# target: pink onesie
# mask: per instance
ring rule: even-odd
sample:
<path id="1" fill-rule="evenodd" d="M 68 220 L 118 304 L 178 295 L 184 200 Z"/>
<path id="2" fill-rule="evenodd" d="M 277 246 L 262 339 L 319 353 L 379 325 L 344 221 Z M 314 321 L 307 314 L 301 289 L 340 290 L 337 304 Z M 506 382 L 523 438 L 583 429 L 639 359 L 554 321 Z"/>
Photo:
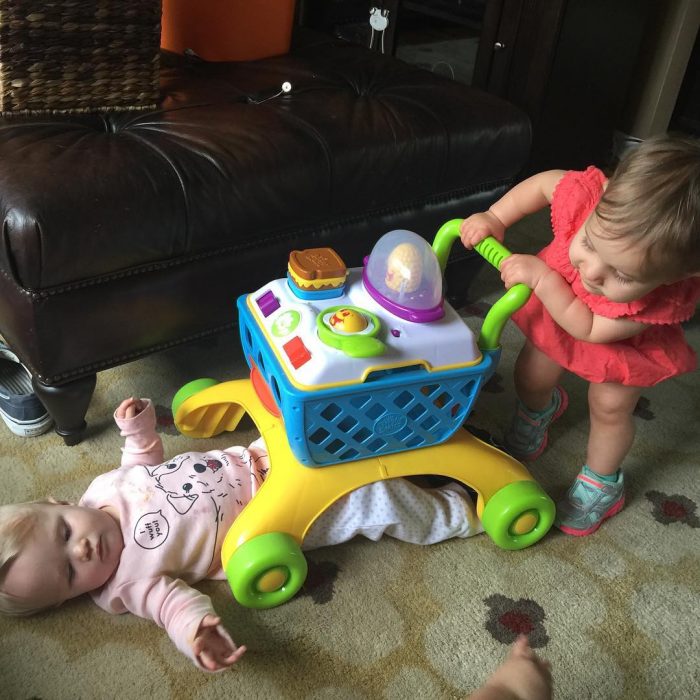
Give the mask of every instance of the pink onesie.
<path id="1" fill-rule="evenodd" d="M 153 620 L 166 630 L 177 647 L 201 667 L 193 655 L 190 645 L 202 619 L 207 613 L 216 614 L 208 597 L 189 585 L 207 578 L 225 579 L 219 554 L 227 530 L 263 481 L 267 467 L 267 454 L 261 441 L 247 449 L 238 447 L 225 451 L 187 452 L 164 462 L 162 442 L 155 432 L 155 412 L 150 400 L 146 409 L 132 419 L 116 420 L 125 438 L 121 468 L 96 477 L 82 498 L 79 505 L 96 508 L 109 505 L 118 509 L 125 546 L 116 572 L 106 585 L 91 595 L 98 605 L 111 613 L 129 612 Z"/>
<path id="2" fill-rule="evenodd" d="M 234 447 L 224 451 L 188 452 L 164 461 L 161 441 L 155 430 L 155 410 L 150 400 L 144 410 L 132 419 L 116 420 L 125 439 L 121 467 L 95 478 L 83 496 L 79 505 L 94 508 L 113 506 L 119 513 L 124 546 L 116 572 L 102 588 L 90 594 L 99 606 L 110 613 L 128 612 L 151 619 L 165 629 L 176 646 L 202 669 L 190 646 L 205 614 L 216 615 L 209 598 L 191 585 L 206 578 L 225 579 L 219 553 L 228 528 L 262 484 L 270 464 L 262 438 L 246 448 Z M 482 531 L 467 491 L 453 483 L 437 489 L 422 489 L 401 478 L 370 484 L 345 495 L 320 516 L 303 542 L 305 549 L 346 541 L 359 534 L 376 540 L 385 534 L 410 542 L 427 544 L 453 537 L 468 537 Z M 228 635 L 219 625 L 220 634 Z"/>

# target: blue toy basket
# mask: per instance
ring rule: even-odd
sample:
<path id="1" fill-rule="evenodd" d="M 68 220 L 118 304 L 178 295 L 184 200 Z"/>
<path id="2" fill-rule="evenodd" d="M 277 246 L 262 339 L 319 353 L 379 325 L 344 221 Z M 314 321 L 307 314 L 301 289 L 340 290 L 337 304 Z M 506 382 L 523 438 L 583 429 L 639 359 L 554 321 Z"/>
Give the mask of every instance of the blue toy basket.
<path id="1" fill-rule="evenodd" d="M 274 353 L 270 348 L 247 306 L 247 295 L 242 295 L 237 302 L 242 346 L 249 366 L 255 366 L 265 381 L 282 415 L 291 449 L 298 460 L 306 466 L 319 467 L 443 443 L 463 424 L 482 385 L 493 374 L 500 355 L 500 348 L 483 351 L 482 361 L 470 367 L 432 372 L 417 366 L 373 372 L 363 383 L 305 392 L 292 385 Z"/>

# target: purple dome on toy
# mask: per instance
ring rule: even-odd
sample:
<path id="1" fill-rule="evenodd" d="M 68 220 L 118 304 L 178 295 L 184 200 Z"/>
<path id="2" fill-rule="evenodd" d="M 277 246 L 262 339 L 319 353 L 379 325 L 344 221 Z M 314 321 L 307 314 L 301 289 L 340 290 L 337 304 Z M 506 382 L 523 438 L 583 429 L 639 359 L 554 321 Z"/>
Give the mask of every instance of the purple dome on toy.
<path id="1" fill-rule="evenodd" d="M 383 235 L 375 245 L 370 255 L 364 259 L 363 282 L 366 290 L 381 306 L 400 318 L 414 322 L 426 322 L 438 320 L 443 317 L 442 275 L 438 259 L 429 244 L 418 234 L 405 230 L 394 230 Z"/>

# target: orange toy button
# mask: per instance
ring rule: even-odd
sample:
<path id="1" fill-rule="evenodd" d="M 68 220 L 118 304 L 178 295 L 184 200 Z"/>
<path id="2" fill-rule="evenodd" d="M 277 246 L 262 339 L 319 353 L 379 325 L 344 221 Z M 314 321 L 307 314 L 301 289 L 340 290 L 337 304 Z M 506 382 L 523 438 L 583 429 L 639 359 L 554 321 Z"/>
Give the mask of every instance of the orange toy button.
<path id="1" fill-rule="evenodd" d="M 294 368 L 297 369 L 311 359 L 311 355 L 307 348 L 299 336 L 295 336 L 282 346 Z"/>

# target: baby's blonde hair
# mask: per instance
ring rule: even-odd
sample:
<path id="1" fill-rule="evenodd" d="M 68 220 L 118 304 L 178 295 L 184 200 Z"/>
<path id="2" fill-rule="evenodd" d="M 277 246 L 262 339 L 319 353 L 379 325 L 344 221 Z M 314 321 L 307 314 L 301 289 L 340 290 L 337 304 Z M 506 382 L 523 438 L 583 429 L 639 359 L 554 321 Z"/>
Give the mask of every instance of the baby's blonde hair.
<path id="1" fill-rule="evenodd" d="M 40 609 L 30 601 L 10 594 L 3 590 L 3 583 L 7 572 L 13 560 L 19 553 L 36 525 L 38 516 L 37 510 L 34 506 L 41 503 L 54 502 L 45 500 L 0 506 L 0 613 L 18 616 L 27 616 L 39 611 Z"/>
<path id="2" fill-rule="evenodd" d="M 700 140 L 682 137 L 658 136 L 644 141 L 624 157 L 613 174 L 596 209 L 596 213 L 605 234 L 612 238 L 627 237 L 632 245 L 641 244 L 645 249 L 645 272 L 676 278 L 700 272 Z"/>

